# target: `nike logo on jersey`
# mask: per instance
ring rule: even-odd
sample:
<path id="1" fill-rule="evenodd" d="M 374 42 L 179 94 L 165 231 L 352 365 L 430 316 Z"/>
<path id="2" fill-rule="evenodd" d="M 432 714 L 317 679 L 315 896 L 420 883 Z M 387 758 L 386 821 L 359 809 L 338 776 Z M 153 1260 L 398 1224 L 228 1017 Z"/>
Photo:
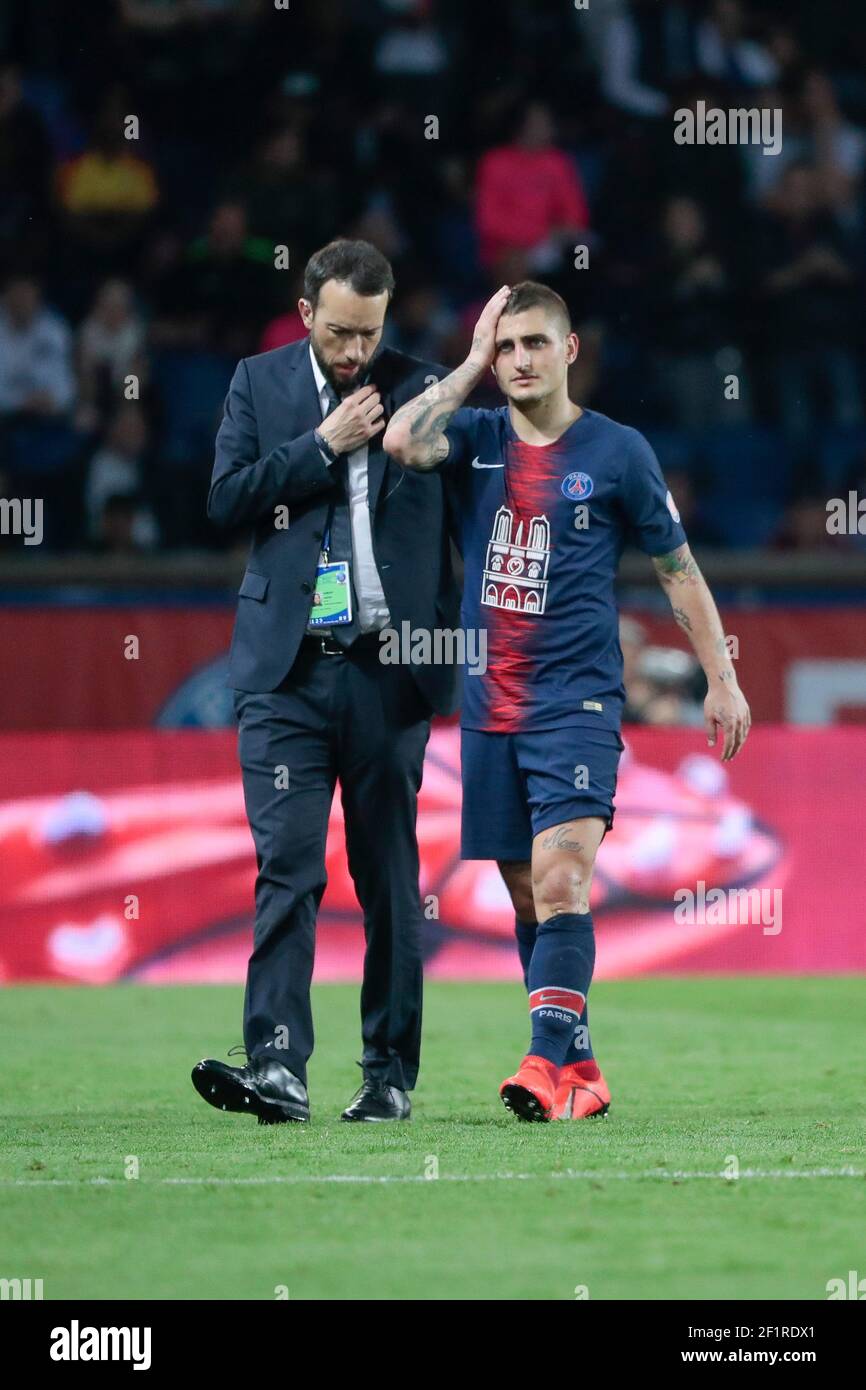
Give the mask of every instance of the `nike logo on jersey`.
<path id="1" fill-rule="evenodd" d="M 504 463 L 482 463 L 477 455 L 471 462 L 471 466 L 476 469 L 483 469 L 500 468 L 504 467 Z"/>

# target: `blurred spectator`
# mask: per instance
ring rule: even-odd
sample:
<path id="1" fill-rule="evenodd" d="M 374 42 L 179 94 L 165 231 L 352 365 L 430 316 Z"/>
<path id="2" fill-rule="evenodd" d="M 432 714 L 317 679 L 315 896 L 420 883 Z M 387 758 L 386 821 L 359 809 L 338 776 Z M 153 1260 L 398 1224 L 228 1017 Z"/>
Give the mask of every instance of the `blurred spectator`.
<path id="1" fill-rule="evenodd" d="M 422 279 L 407 282 L 405 277 L 401 277 L 401 290 L 386 327 L 387 340 L 391 346 L 420 359 L 436 362 L 440 360 L 444 344 L 454 325 L 454 316 L 448 311 L 436 286 Z"/>
<path id="2" fill-rule="evenodd" d="M 238 357 L 251 352 L 276 297 L 278 272 L 274 266 L 274 246 L 264 238 L 250 236 L 246 208 L 238 202 L 223 202 L 215 208 L 204 236 L 194 240 L 182 254 L 179 263 L 168 270 L 154 290 L 158 303 L 158 341 L 207 345 Z"/>
<path id="3" fill-rule="evenodd" d="M 836 425 L 858 424 L 862 419 L 859 373 L 855 350 L 859 331 L 858 296 L 859 278 L 849 241 L 825 203 L 817 171 L 809 165 L 796 165 L 787 170 L 771 202 L 764 229 L 764 263 L 763 288 L 767 312 L 767 350 L 771 358 L 782 424 L 792 449 L 807 450 L 813 442 L 811 432 L 819 418 Z"/>
<path id="4" fill-rule="evenodd" d="M 840 216 L 856 223 L 860 216 L 860 181 L 866 162 L 866 133 L 843 116 L 833 85 L 826 73 L 813 68 L 788 84 L 786 88 L 768 88 L 759 93 L 757 99 L 760 106 L 782 110 L 783 143 L 780 152 L 772 158 L 765 158 L 759 145 L 746 145 L 741 152 L 751 197 L 769 206 L 786 170 L 796 163 L 808 163 L 818 172 L 823 196 Z"/>
<path id="5" fill-rule="evenodd" d="M 749 15 L 740 0 L 712 0 L 708 16 L 697 27 L 697 54 L 699 66 L 704 73 L 716 80 L 724 82 L 733 88 L 760 87 L 773 83 L 778 75 L 778 68 L 769 50 L 748 37 Z"/>
<path id="6" fill-rule="evenodd" d="M 79 428 L 93 429 L 110 404 L 122 392 L 127 375 L 135 374 L 141 387 L 146 381 L 147 364 L 144 352 L 145 330 L 143 322 L 135 310 L 132 287 L 126 281 L 115 279 L 107 281 L 100 287 L 90 312 L 82 324 L 78 336 L 78 367 L 80 391 L 79 411 L 77 421 Z"/>
<path id="7" fill-rule="evenodd" d="M 534 101 L 521 113 L 513 143 L 488 151 L 480 161 L 477 178 L 477 224 L 482 260 L 487 267 L 499 264 L 504 254 L 517 249 L 525 254 L 528 271 L 537 276 L 561 268 L 564 250 L 589 226 L 589 212 L 577 168 L 571 159 L 555 145 L 554 124 L 548 107 Z"/>
<path id="8" fill-rule="evenodd" d="M 44 305 L 39 283 L 28 277 L 13 277 L 7 284 L 0 301 L 0 449 L 15 493 L 40 496 L 44 503 L 43 543 L 49 548 L 65 548 L 77 540 L 81 502 L 81 488 L 79 462 L 82 441 L 69 424 L 69 413 L 75 401 L 76 383 L 73 370 L 72 333 L 64 318 Z"/>
<path id="9" fill-rule="evenodd" d="M 98 520 L 98 534 L 89 548 L 96 553 L 110 555 L 127 555 L 144 552 L 152 549 L 155 543 L 155 534 L 149 517 L 142 510 L 137 499 L 132 495 L 121 493 L 106 498 Z"/>
<path id="10" fill-rule="evenodd" d="M 203 346 L 162 348 L 153 354 L 152 385 L 153 408 L 159 431 L 158 445 L 155 449 L 151 492 L 156 504 L 162 536 L 167 545 L 201 547 L 214 543 L 215 529 L 206 517 L 206 501 L 213 460 L 213 445 L 227 391 L 238 360 L 234 353 L 220 353 Z"/>
<path id="11" fill-rule="evenodd" d="M 860 183 L 866 163 L 866 131 L 843 118 L 832 82 L 825 73 L 814 69 L 807 76 L 803 84 L 802 103 L 808 127 L 808 145 L 803 155 L 813 161 L 820 176 L 823 193 L 829 206 L 849 221 L 857 220 L 860 210 Z"/>
<path id="12" fill-rule="evenodd" d="M 455 157 L 446 159 L 440 167 L 433 217 L 431 248 L 439 279 L 451 288 L 454 294 L 465 299 L 477 289 L 480 273 L 477 237 L 474 223 L 473 190 L 467 160 Z"/>
<path id="13" fill-rule="evenodd" d="M 72 333 L 62 317 L 44 305 L 39 284 L 32 278 L 17 276 L 8 280 L 0 302 L 0 414 L 24 416 L 40 419 L 56 417 L 69 411 L 75 399 L 76 389 L 72 358 Z"/>
<path id="14" fill-rule="evenodd" d="M 670 93 L 672 88 L 690 76 L 695 66 L 695 46 L 694 23 L 687 3 L 658 4 L 656 0 L 613 0 L 601 16 L 604 27 L 600 35 L 601 81 L 603 94 L 610 103 L 634 116 L 648 118 L 665 116 L 671 107 Z"/>
<path id="15" fill-rule="evenodd" d="M 400 221 L 395 198 L 387 188 L 379 187 L 372 191 L 360 216 L 352 225 L 352 236 L 369 241 L 380 250 L 391 261 L 397 261 L 407 249 L 408 241 Z"/>
<path id="16" fill-rule="evenodd" d="M 295 308 L 270 320 L 264 327 L 257 349 L 258 352 L 267 352 L 299 340 L 306 336 L 307 330 L 304 325 L 299 311 Z"/>
<path id="17" fill-rule="evenodd" d="M 697 726 L 703 723 L 702 700 L 707 688 L 699 665 L 692 653 L 675 648 L 651 647 L 647 645 L 646 631 L 635 618 L 625 615 L 620 618 L 619 639 L 623 654 L 624 682 L 627 695 L 622 717 L 625 723 L 673 726 L 688 725 Z"/>
<path id="18" fill-rule="evenodd" d="M 755 107 L 762 110 L 779 111 L 783 137 L 780 151 L 772 156 L 766 156 L 761 143 L 750 143 L 739 146 L 737 151 L 745 180 L 745 196 L 754 204 L 767 207 L 775 195 L 787 170 L 794 164 L 803 161 L 807 143 L 805 115 L 797 86 L 785 88 L 771 86 L 758 90 L 753 97 Z"/>
<path id="19" fill-rule="evenodd" d="M 303 270 L 299 270 L 293 277 L 286 294 L 286 310 L 267 321 L 256 350 L 260 352 L 270 351 L 305 337 L 307 331 L 298 309 L 298 301 L 303 295 Z"/>
<path id="20" fill-rule="evenodd" d="M 311 251 L 331 237 L 337 208 L 332 176 L 322 169 L 311 168 L 305 146 L 305 138 L 299 126 L 284 126 L 267 134 L 259 144 L 252 162 L 245 160 L 244 166 L 227 182 L 225 201 L 243 205 L 246 210 L 248 227 L 252 236 L 266 238 L 270 243 L 290 246 L 292 264 L 301 263 Z"/>
<path id="21" fill-rule="evenodd" d="M 704 213 L 693 199 L 678 196 L 667 203 L 663 213 L 661 254 L 653 276 L 651 333 L 658 347 L 659 388 L 667 404 L 670 422 L 683 429 L 694 430 L 721 424 L 740 423 L 749 417 L 748 391 L 736 338 L 734 287 L 718 250 L 710 245 Z M 739 377 L 739 399 L 726 399 L 725 376 L 733 371 Z"/>
<path id="22" fill-rule="evenodd" d="M 160 197 L 153 166 L 137 152 L 136 142 L 124 139 L 123 113 L 112 101 L 99 117 L 91 144 L 82 154 L 64 163 L 57 174 L 57 199 L 66 216 L 67 231 L 86 248 L 101 255 L 129 252 L 141 232 L 143 219 L 155 209 Z"/>
<path id="23" fill-rule="evenodd" d="M 440 76 L 446 67 L 448 58 L 447 50 L 441 33 L 430 20 L 424 0 L 404 0 L 405 14 L 392 13 L 388 25 L 375 44 L 373 54 L 373 68 L 389 93 L 404 99 L 408 97 L 420 101 L 433 91 L 432 82 Z"/>
<path id="24" fill-rule="evenodd" d="M 301 338 L 298 275 L 310 250 L 339 232 L 367 236 L 395 261 L 398 288 L 387 332 L 407 350 L 453 365 L 463 357 L 481 305 L 496 285 L 538 275 L 564 293 L 579 327 L 582 348 L 569 376 L 574 399 L 649 431 L 692 538 L 722 545 L 766 544 L 798 478 L 783 544 L 826 543 L 814 492 L 839 489 L 866 437 L 860 398 L 866 347 L 857 312 L 866 246 L 865 10 L 830 0 L 816 12 L 767 0 L 592 0 L 588 10 L 507 2 L 495 14 L 451 0 L 379 0 L 369 7 L 322 2 L 278 12 L 270 0 L 52 0 L 49 23 L 34 6 L 12 6 L 0 66 L 0 270 L 26 280 L 0 307 L 0 465 L 17 488 L 38 481 L 46 502 L 46 549 L 94 536 L 95 514 L 108 507 L 106 545 L 139 544 L 126 525 L 131 508 L 155 506 L 162 547 L 218 544 L 206 519 L 205 499 L 221 402 L 238 357 Z M 770 159 L 757 145 L 679 146 L 672 139 L 673 111 L 701 100 L 709 105 L 782 108 L 782 152 Z M 125 378 L 133 373 L 146 388 L 145 416 L 123 412 Z M 142 142 L 124 139 L 127 114 L 140 113 Z M 576 274 L 571 249 L 586 242 L 591 268 Z M 476 403 L 498 405 L 502 399 L 489 376 Z M 740 401 L 724 399 L 724 377 L 738 375 Z M 276 270 L 274 251 L 287 245 L 291 270 Z"/>
<path id="25" fill-rule="evenodd" d="M 144 464 L 148 442 L 147 424 L 140 406 L 133 402 L 126 402 L 117 408 L 106 434 L 105 441 L 90 460 L 85 485 L 85 511 L 88 536 L 91 541 L 99 541 L 105 505 L 110 498 L 121 495 L 135 497 L 142 493 L 144 485 Z M 152 512 L 142 504 L 137 509 L 136 535 L 142 541 L 147 535 L 149 546 L 154 546 L 158 538 L 158 529 Z"/>
<path id="26" fill-rule="evenodd" d="M 726 257 L 730 263 L 740 262 L 749 255 L 751 228 L 742 208 L 748 170 L 744 157 L 747 151 L 760 151 L 760 147 L 731 143 L 707 147 L 696 142 L 678 146 L 670 138 L 667 129 L 643 155 L 650 161 L 649 168 L 643 170 L 639 188 L 645 205 L 654 206 L 669 193 L 683 193 L 694 198 L 704 210 L 711 228 L 724 236 Z M 700 73 L 681 90 L 676 109 L 697 112 L 699 102 L 707 109 L 726 109 L 733 97 L 724 85 Z M 765 105 L 762 93 L 748 96 L 749 105 Z M 775 165 L 784 156 L 762 157 L 764 165 Z"/>
<path id="27" fill-rule="evenodd" d="M 767 50 L 777 70 L 777 81 L 782 85 L 796 83 L 805 66 L 804 49 L 800 37 L 793 26 L 776 15 L 769 19 L 766 31 L 766 44 Z"/>

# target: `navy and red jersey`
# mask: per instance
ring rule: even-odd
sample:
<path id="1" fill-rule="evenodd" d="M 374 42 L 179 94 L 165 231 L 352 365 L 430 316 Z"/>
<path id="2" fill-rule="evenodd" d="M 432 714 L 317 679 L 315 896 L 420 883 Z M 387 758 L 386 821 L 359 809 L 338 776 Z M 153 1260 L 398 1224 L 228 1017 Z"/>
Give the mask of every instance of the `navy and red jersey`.
<path id="1" fill-rule="evenodd" d="M 465 572 L 461 624 L 465 631 L 486 632 L 486 672 L 464 675 L 462 727 L 496 733 L 592 724 L 619 731 L 624 694 L 614 583 L 620 555 L 630 541 L 652 556 L 671 552 L 686 542 L 686 536 L 652 448 L 640 433 L 588 409 L 552 445 L 532 446 L 517 439 L 506 406 L 495 410 L 459 409 L 446 432 L 451 449 L 445 463 L 459 516 Z"/>

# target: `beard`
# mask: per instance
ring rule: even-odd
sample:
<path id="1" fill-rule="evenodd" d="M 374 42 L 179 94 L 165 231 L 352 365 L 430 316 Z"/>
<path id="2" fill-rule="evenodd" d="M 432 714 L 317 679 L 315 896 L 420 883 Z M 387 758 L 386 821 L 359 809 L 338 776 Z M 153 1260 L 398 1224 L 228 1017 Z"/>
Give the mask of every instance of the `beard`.
<path id="1" fill-rule="evenodd" d="M 345 394 L 350 394 L 362 384 L 366 379 L 379 350 L 378 346 L 368 362 L 359 366 L 351 377 L 341 377 L 336 375 L 331 367 L 325 361 L 317 344 L 311 334 L 310 343 L 314 357 L 326 381 L 339 398 Z"/>

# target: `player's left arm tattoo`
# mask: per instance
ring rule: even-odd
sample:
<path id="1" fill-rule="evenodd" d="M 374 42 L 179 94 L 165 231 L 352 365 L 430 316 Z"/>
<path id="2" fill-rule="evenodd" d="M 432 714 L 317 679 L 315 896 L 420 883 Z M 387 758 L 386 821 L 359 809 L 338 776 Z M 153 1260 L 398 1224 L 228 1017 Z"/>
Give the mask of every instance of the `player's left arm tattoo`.
<path id="1" fill-rule="evenodd" d="M 658 577 L 670 600 L 675 621 L 687 634 L 706 676 L 708 688 L 705 710 L 708 734 L 715 740 L 715 728 L 721 729 L 724 736 L 723 756 L 726 760 L 734 756 L 747 736 L 751 720 L 748 704 L 739 688 L 728 644 L 715 602 L 688 545 L 684 545 L 653 560 Z"/>
<path id="2" fill-rule="evenodd" d="M 736 679 L 718 611 L 698 565 L 686 543 L 673 551 L 653 558 L 653 563 L 662 586 L 668 594 L 675 620 L 680 628 L 686 632 L 700 661 L 710 685 L 715 681 L 734 684 Z"/>
<path id="3" fill-rule="evenodd" d="M 675 550 L 664 555 L 653 557 L 653 563 L 660 581 L 665 588 L 687 585 L 696 585 L 703 582 L 699 568 L 690 551 L 688 544 L 684 544 Z"/>

